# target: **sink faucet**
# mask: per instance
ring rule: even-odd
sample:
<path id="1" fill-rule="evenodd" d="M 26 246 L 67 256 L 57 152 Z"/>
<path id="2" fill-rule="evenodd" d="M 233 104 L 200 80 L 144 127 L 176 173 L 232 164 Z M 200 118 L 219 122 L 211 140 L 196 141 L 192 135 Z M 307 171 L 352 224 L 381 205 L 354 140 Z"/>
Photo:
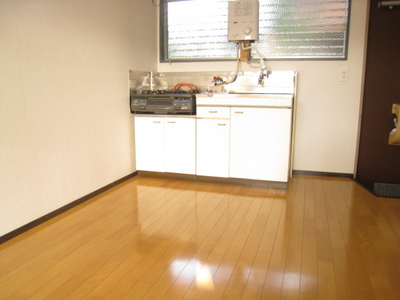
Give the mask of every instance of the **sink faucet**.
<path id="1" fill-rule="evenodd" d="M 265 77 L 268 78 L 268 74 L 267 70 L 263 69 L 262 69 L 259 76 L 258 80 L 258 84 L 260 85 L 264 85 L 264 79 Z"/>

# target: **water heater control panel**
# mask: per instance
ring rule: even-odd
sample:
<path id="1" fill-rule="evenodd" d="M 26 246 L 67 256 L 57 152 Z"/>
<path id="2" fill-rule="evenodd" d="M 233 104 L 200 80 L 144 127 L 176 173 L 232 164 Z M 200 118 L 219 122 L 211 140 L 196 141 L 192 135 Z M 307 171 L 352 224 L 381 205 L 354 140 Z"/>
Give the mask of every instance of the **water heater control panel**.
<path id="1" fill-rule="evenodd" d="M 232 42 L 245 41 L 254 41 L 258 40 L 259 30 L 259 4 L 258 0 L 239 0 L 235 1 L 228 1 L 228 40 Z"/>

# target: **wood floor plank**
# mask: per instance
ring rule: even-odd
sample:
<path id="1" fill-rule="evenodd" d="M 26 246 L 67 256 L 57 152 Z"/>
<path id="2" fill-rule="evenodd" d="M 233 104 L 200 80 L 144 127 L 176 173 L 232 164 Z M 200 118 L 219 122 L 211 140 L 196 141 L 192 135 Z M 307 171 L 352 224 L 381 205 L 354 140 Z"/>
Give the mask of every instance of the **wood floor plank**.
<path id="1" fill-rule="evenodd" d="M 315 195 L 315 180 L 308 180 L 305 184 L 304 209 L 303 232 L 302 252 L 300 278 L 300 299 L 317 299 L 318 297 L 317 289 L 318 285 L 318 266 L 317 253 L 316 218 Z"/>
<path id="2" fill-rule="evenodd" d="M 282 200 L 275 198 L 274 197 L 273 202 L 263 234 L 262 239 L 258 248 L 254 261 L 243 295 L 244 299 L 261 299 L 266 278 L 275 242 L 277 231 L 279 225 L 283 207 L 284 204 Z"/>
<path id="3" fill-rule="evenodd" d="M 287 248 L 286 259 L 282 288 L 281 299 L 295 299 L 299 297 L 301 278 L 301 270 L 303 253 L 302 252 L 303 248 L 304 226 L 304 214 L 305 190 L 306 186 L 304 178 L 301 178 L 296 185 L 296 192 L 293 198 L 293 209 L 291 225 L 289 235 L 288 250 Z"/>
<path id="4" fill-rule="evenodd" d="M 335 220 L 335 213 L 332 208 L 331 202 L 334 200 L 331 182 L 326 180 L 322 180 L 323 198 L 317 199 L 316 203 L 317 211 L 317 223 L 316 221 L 317 236 L 318 281 L 318 294 L 320 299 L 337 299 L 337 286 L 335 278 L 334 266 L 332 248 L 332 240 L 329 223 L 330 220 Z"/>
<path id="5" fill-rule="evenodd" d="M 272 246 L 272 250 L 270 259 L 268 265 L 267 273 L 263 287 L 262 298 L 275 299 L 280 299 L 282 290 L 284 276 L 285 272 L 284 271 L 286 263 L 287 251 L 288 244 L 289 240 L 289 227 L 291 226 L 290 217 L 291 219 L 290 209 L 288 209 L 288 203 L 284 203 L 283 211 L 279 220 L 279 223 L 276 230 L 276 235 L 275 242 Z"/>

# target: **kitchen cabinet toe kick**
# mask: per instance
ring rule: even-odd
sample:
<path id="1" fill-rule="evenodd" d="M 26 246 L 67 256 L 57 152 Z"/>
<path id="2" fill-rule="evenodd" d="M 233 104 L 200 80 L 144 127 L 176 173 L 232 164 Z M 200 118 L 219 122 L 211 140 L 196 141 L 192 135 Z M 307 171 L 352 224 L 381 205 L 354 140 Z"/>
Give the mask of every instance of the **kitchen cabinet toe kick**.
<path id="1" fill-rule="evenodd" d="M 164 172 L 142 171 L 138 171 L 138 176 L 148 177 L 152 177 L 169 179 L 193 181 L 204 182 L 222 184 L 231 184 L 249 186 L 268 188 L 281 189 L 287 189 L 288 185 L 288 182 L 280 182 L 274 181 L 260 180 L 237 178 L 226 178 L 209 176 L 205 176 L 186 174 L 174 173 Z"/>

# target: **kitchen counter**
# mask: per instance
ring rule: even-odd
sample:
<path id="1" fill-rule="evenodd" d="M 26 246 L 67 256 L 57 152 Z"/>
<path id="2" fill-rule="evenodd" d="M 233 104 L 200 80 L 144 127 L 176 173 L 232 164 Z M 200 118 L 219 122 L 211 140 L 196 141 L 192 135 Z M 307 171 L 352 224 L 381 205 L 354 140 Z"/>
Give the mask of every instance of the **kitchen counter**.
<path id="1" fill-rule="evenodd" d="M 200 94 L 196 95 L 196 100 L 197 106 L 218 106 L 241 107 L 269 107 L 284 108 L 288 108 L 292 107 L 293 98 L 293 94 L 276 94 L 272 95 L 258 94 L 242 94 L 220 93 L 216 93 L 211 96 L 208 94 Z"/>

